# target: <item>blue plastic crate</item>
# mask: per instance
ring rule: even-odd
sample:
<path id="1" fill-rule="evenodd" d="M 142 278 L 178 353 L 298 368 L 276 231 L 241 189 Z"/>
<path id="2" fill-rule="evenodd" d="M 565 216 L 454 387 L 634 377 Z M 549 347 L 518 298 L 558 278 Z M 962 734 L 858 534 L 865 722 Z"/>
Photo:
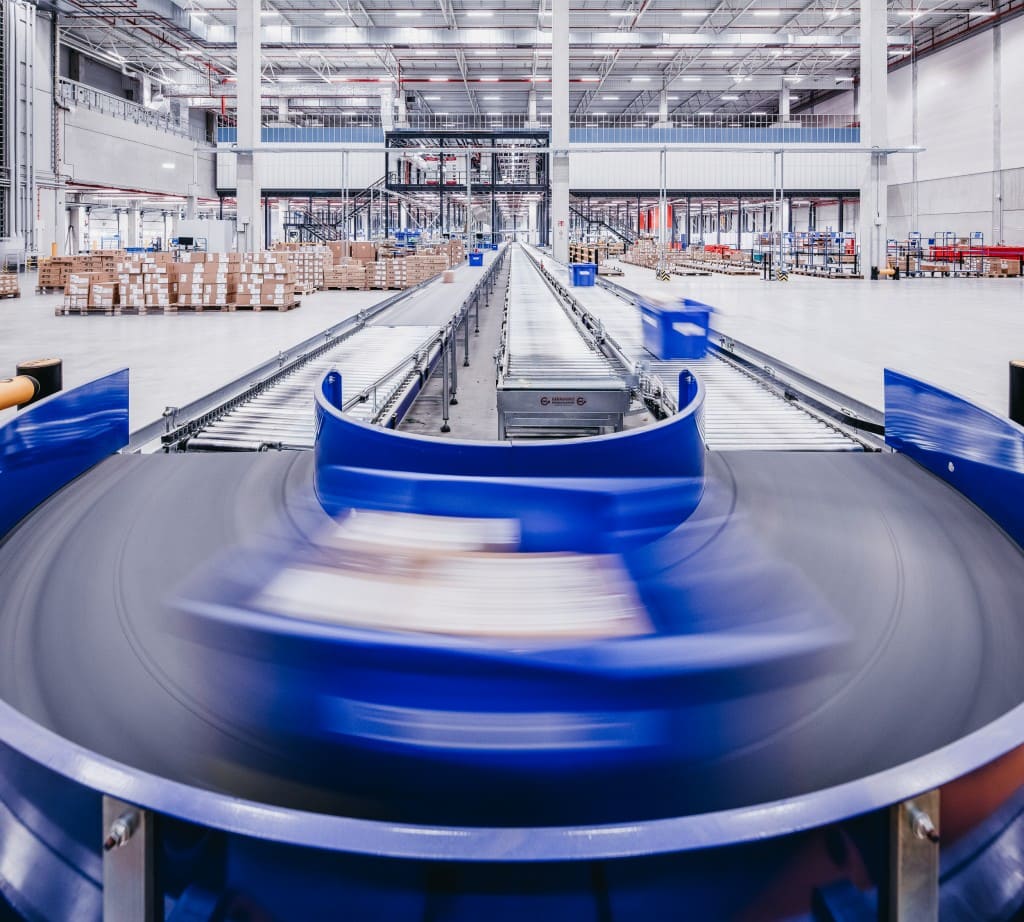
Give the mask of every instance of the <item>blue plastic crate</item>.
<path id="1" fill-rule="evenodd" d="M 475 252 L 470 252 L 468 257 L 470 266 L 476 266 L 481 267 L 483 264 L 483 253 L 474 251 Z"/>
<path id="2" fill-rule="evenodd" d="M 670 305 L 640 302 L 643 325 L 643 347 L 659 359 L 668 360 L 703 357 L 707 349 L 709 318 L 713 308 L 701 302 L 690 299 L 683 299 Z"/>
<path id="3" fill-rule="evenodd" d="M 597 266 L 593 263 L 574 263 L 570 265 L 572 285 L 576 287 L 591 287 L 595 285 L 597 273 Z"/>

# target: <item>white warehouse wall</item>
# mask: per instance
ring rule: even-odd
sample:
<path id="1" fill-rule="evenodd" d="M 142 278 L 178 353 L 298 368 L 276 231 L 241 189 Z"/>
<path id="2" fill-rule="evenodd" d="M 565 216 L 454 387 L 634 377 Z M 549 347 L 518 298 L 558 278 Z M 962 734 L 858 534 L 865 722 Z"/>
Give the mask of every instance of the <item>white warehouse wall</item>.
<path id="1" fill-rule="evenodd" d="M 68 179 L 73 182 L 147 192 L 216 197 L 214 181 L 215 149 L 198 147 L 192 139 L 81 108 L 73 112 L 60 112 L 65 169 Z M 173 168 L 163 168 L 164 163 L 173 163 Z"/>
<path id="2" fill-rule="evenodd" d="M 738 148 L 734 150 L 684 151 L 669 151 L 666 168 L 668 188 L 684 190 L 771 190 L 773 183 L 773 158 L 770 152 Z M 659 187 L 660 155 L 656 146 L 649 151 L 631 151 L 616 155 L 613 145 L 603 151 L 574 150 L 570 159 L 570 188 L 580 190 L 655 190 Z M 810 144 L 804 149 L 785 153 L 784 182 L 786 188 L 813 190 L 858 189 L 865 162 L 865 155 L 838 153 L 823 154 Z"/>
<path id="3" fill-rule="evenodd" d="M 263 188 L 279 190 L 333 190 L 346 188 L 346 175 L 343 151 L 340 145 L 337 151 L 303 150 L 301 145 L 296 145 L 295 149 L 279 150 L 257 154 L 255 158 L 258 177 Z M 384 171 L 384 144 L 349 144 L 345 149 L 348 153 L 347 188 L 358 192 L 382 178 Z M 217 187 L 222 190 L 234 190 L 236 182 L 236 155 L 223 146 L 217 152 Z"/>
<path id="4" fill-rule="evenodd" d="M 915 229 L 928 236 L 939 231 L 953 231 L 961 235 L 981 230 L 987 242 L 1024 243 L 1024 128 L 1018 116 L 1017 94 L 1024 81 L 1024 18 L 1017 17 L 889 74 L 889 140 L 895 145 L 917 144 L 925 148 L 920 154 L 890 157 L 889 188 L 889 236 L 901 238 Z M 914 66 L 917 70 L 916 101 L 914 91 Z M 913 132 L 915 103 L 917 131 Z"/>

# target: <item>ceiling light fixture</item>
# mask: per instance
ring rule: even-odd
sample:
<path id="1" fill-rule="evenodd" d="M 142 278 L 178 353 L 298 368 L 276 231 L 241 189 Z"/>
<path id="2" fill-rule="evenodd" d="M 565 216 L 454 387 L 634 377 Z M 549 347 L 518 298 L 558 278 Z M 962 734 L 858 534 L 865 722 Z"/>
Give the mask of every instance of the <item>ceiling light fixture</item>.
<path id="1" fill-rule="evenodd" d="M 682 79 L 685 82 L 701 82 L 703 77 L 698 76 L 683 76 Z"/>
<path id="2" fill-rule="evenodd" d="M 729 56 L 733 55 L 733 50 L 729 49 L 711 49 L 711 56 Z"/>
<path id="3" fill-rule="evenodd" d="M 498 82 L 500 78 L 493 76 L 487 76 L 489 77 L 483 77 L 479 78 L 479 82 Z"/>
<path id="4" fill-rule="evenodd" d="M 737 101 L 740 97 L 736 95 L 723 95 L 719 98 L 726 101 Z"/>
<path id="5" fill-rule="evenodd" d="M 421 17 L 421 12 L 417 10 L 399 10 L 394 12 L 395 17 L 412 18 Z"/>
<path id="6" fill-rule="evenodd" d="M 447 77 L 432 76 L 428 78 L 428 82 L 449 82 L 449 78 Z"/>
<path id="7" fill-rule="evenodd" d="M 465 12 L 468 17 L 481 18 L 491 17 L 493 15 L 493 11 L 489 10 L 470 10 Z"/>
<path id="8" fill-rule="evenodd" d="M 650 82 L 651 78 L 648 76 L 634 76 L 631 78 L 631 82 Z"/>
<path id="9" fill-rule="evenodd" d="M 776 17 L 781 15 L 781 10 L 765 9 L 763 10 L 753 10 L 752 13 L 755 17 Z"/>
<path id="10" fill-rule="evenodd" d="M 616 95 L 604 95 L 601 100 L 608 101 L 616 101 L 620 99 L 620 97 Z"/>

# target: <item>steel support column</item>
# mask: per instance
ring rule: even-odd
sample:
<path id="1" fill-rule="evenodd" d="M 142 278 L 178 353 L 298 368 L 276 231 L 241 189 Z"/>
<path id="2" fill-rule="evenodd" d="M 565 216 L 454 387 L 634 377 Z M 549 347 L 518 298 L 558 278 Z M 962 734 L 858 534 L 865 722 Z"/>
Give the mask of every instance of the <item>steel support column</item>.
<path id="1" fill-rule="evenodd" d="M 888 52 L 886 31 L 887 7 L 885 0 L 861 0 L 860 63 L 860 91 L 859 95 L 861 138 L 863 146 L 884 150 L 888 144 L 887 109 L 887 70 Z M 867 280 L 886 264 L 887 232 L 887 156 L 883 153 L 872 153 L 867 158 L 860 191 L 860 245 L 866 270 L 864 275 Z"/>
<path id="2" fill-rule="evenodd" d="M 260 3 L 256 0 L 242 0 L 237 8 L 236 43 L 237 71 L 237 140 L 239 151 L 237 155 L 237 214 L 239 250 L 253 252 L 263 248 L 263 224 L 260 208 L 262 191 L 253 150 L 259 146 L 261 130 L 261 34 Z"/>
<path id="3" fill-rule="evenodd" d="M 569 0 L 552 0 L 552 68 L 551 91 L 552 98 L 551 141 L 551 204 L 552 250 L 555 260 L 568 263 L 569 176 Z"/>

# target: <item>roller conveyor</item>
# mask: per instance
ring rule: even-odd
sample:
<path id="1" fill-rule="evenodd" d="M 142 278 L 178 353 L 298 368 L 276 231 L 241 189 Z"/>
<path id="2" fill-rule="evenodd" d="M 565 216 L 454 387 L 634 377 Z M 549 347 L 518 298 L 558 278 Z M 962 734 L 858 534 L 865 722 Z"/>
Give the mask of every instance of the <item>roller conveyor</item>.
<path id="1" fill-rule="evenodd" d="M 440 326 L 369 326 L 321 357 L 305 364 L 256 397 L 216 419 L 188 442 L 191 450 L 218 449 L 254 450 L 264 443 L 290 449 L 311 449 L 315 441 L 313 392 L 320 379 L 333 368 L 343 369 L 345 394 L 366 393 L 367 399 L 353 404 L 348 411 L 358 418 L 370 421 L 378 417 L 409 374 L 424 364 L 430 349 L 440 338 Z"/>
<path id="2" fill-rule="evenodd" d="M 455 282 L 447 284 L 438 279 L 411 293 L 341 339 L 336 346 L 303 362 L 245 400 L 214 414 L 186 441 L 187 450 L 248 451 L 270 447 L 288 449 L 312 449 L 315 435 L 312 394 L 318 381 L 332 368 L 342 373 L 347 412 L 362 421 L 378 422 L 410 383 L 426 375 L 443 348 L 447 325 L 459 314 L 481 278 L 481 269 L 463 265 L 455 271 Z"/>
<path id="3" fill-rule="evenodd" d="M 814 416 L 801 407 L 782 399 L 755 377 L 714 355 L 701 359 L 668 362 L 657 359 L 644 349 L 640 313 L 637 307 L 603 286 L 569 288 L 568 269 L 530 247 L 532 256 L 565 287 L 580 306 L 597 320 L 605 336 L 627 361 L 656 380 L 657 386 L 676 398 L 679 374 L 684 368 L 695 371 L 706 386 L 704 430 L 708 448 L 719 450 L 861 450 L 861 444 L 837 428 Z"/>
<path id="4" fill-rule="evenodd" d="M 499 438 L 514 430 L 525 433 L 531 430 L 594 431 L 616 431 L 622 428 L 622 418 L 629 404 L 629 392 L 625 380 L 593 343 L 585 340 L 583 332 L 561 305 L 557 296 L 517 244 L 511 251 L 504 335 L 498 373 Z"/>

